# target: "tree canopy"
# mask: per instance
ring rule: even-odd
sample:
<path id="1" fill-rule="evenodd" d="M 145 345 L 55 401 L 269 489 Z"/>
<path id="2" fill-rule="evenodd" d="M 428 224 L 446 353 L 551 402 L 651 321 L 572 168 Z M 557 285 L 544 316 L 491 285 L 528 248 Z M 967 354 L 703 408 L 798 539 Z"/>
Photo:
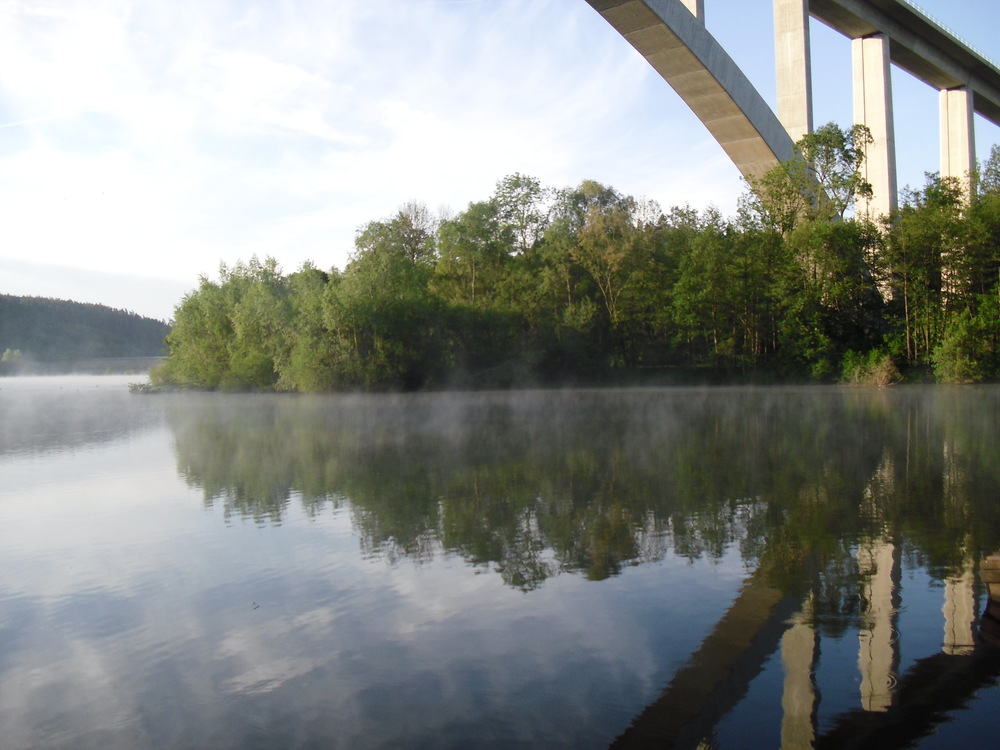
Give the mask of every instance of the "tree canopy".
<path id="1" fill-rule="evenodd" d="M 711 208 L 663 207 L 591 180 L 557 189 L 518 173 L 499 180 L 493 194 L 455 215 L 437 218 L 414 200 L 388 218 L 368 222 L 358 230 L 353 255 L 344 270 L 321 271 L 309 264 L 286 276 L 271 257 L 221 268 L 218 280 L 204 279 L 176 308 L 169 363 L 154 375 L 161 383 L 191 383 L 214 388 L 301 390 L 475 387 L 647 380 L 891 380 L 899 376 L 969 382 L 1000 376 L 1000 257 L 1000 153 L 996 150 L 975 181 L 979 189 L 968 200 L 956 182 L 930 174 L 924 187 L 905 193 L 901 207 L 878 225 L 851 214 L 855 200 L 872 194 L 859 169 L 870 135 L 860 126 L 844 131 L 831 123 L 798 142 L 795 159 L 750 184 L 737 217 L 727 219 Z"/>

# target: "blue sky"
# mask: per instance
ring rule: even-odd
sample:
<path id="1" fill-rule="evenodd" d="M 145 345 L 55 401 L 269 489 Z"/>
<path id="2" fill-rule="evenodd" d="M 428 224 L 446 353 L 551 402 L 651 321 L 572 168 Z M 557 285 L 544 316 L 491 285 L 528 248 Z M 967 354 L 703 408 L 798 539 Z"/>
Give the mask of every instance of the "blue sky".
<path id="1" fill-rule="evenodd" d="M 202 273 L 214 277 L 220 263 L 273 254 L 287 272 L 309 259 L 320 267 L 345 266 L 358 227 L 414 199 L 454 213 L 490 195 L 498 179 L 517 171 L 559 188 L 593 178 L 626 193 L 671 205 L 714 206 L 731 215 L 744 188 L 736 168 L 675 93 L 584 0 L 7 0 L 0 9 L 0 291 L 103 303 L 165 320 Z M 773 107 L 775 100 L 771 0 L 706 0 L 708 26 Z M 921 186 L 924 172 L 938 170 L 937 93 L 897 69 L 893 74 L 900 186 Z M 813 66 L 816 122 L 851 123 L 850 44 L 845 38 L 813 21 Z M 918 5 L 995 61 L 1000 59 L 998 0 L 925 0 Z M 996 127 L 977 118 L 977 150 L 983 159 L 1000 139 Z"/>

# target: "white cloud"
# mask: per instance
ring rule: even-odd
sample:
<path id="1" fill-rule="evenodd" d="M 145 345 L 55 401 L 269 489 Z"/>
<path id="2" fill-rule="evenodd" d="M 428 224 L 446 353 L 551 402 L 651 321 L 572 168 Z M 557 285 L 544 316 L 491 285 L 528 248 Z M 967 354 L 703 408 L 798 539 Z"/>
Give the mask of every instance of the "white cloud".
<path id="1" fill-rule="evenodd" d="M 277 256 L 287 271 L 309 258 L 322 267 L 345 264 L 358 225 L 389 215 L 411 198 L 454 210 L 489 196 L 497 180 L 518 170 L 559 188 L 590 178 L 663 204 L 717 205 L 729 214 L 742 188 L 738 173 L 687 107 L 618 34 L 582 0 L 496 0 L 470 3 L 447 0 L 308 2 L 301 0 L 204 3 L 193 0 L 67 0 L 63 2 L 11 2 L 0 6 L 0 70 L 10 71 L 0 78 L 0 248 L 7 259 L 126 274 L 190 280 L 252 254 Z M 774 88 L 768 56 L 740 46 L 742 40 L 770 33 L 770 3 L 751 0 L 737 14 L 709 2 L 709 24 L 764 92 Z"/>

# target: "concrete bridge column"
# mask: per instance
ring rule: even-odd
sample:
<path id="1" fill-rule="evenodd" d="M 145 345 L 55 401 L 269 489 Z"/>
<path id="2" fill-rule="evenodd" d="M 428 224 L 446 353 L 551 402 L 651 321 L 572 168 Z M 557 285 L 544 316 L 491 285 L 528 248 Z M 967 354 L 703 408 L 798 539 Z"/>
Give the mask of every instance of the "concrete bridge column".
<path id="1" fill-rule="evenodd" d="M 780 120 L 794 143 L 813 131 L 813 118 L 811 80 L 811 65 L 809 23 L 809 0 L 774 0 L 773 6 L 774 16 L 778 114 Z"/>
<path id="2" fill-rule="evenodd" d="M 940 91 L 941 168 L 941 177 L 956 177 L 962 184 L 967 193 L 970 187 L 969 176 L 975 166 L 974 123 L 973 96 L 967 86 L 954 89 Z"/>
<path id="3" fill-rule="evenodd" d="M 873 218 L 887 214 L 897 206 L 897 183 L 891 85 L 889 39 L 886 34 L 876 34 L 871 36 L 854 39 L 852 43 L 854 89 L 854 118 L 856 123 L 868 126 L 874 141 L 867 149 L 863 170 L 866 180 L 873 186 L 873 196 L 871 200 L 858 202 L 858 215 L 867 214 Z"/>
<path id="4" fill-rule="evenodd" d="M 705 0 L 681 0 L 682 4 L 699 20 L 704 24 L 705 22 Z"/>

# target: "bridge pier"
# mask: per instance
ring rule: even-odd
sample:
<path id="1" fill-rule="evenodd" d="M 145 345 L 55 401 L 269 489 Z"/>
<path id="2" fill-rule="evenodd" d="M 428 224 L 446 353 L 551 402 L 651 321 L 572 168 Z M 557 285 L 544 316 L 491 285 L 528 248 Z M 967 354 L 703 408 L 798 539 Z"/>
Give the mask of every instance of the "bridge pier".
<path id="1" fill-rule="evenodd" d="M 874 141 L 865 152 L 864 177 L 873 187 L 873 199 L 859 201 L 858 214 L 876 217 L 890 212 L 897 204 L 897 188 L 894 129 L 892 106 L 889 39 L 885 33 L 852 39 L 854 101 L 854 122 L 869 127 Z M 811 78 L 810 27 L 810 0 L 773 0 L 778 118 L 795 143 L 814 129 Z"/>
<path id="2" fill-rule="evenodd" d="M 890 41 L 888 35 L 879 33 L 852 40 L 852 46 L 855 123 L 865 125 L 872 135 L 873 142 L 866 150 L 866 158 L 862 168 L 864 177 L 872 186 L 873 196 L 870 200 L 858 200 L 857 211 L 859 215 L 868 215 L 874 219 L 881 215 L 888 215 L 897 205 L 897 181 L 890 67 Z"/>
<path id="3" fill-rule="evenodd" d="M 854 122 L 867 126 L 875 142 L 865 150 L 864 177 L 872 186 L 873 199 L 859 201 L 855 213 L 873 218 L 889 214 L 898 204 L 890 64 L 896 65 L 941 92 L 941 175 L 964 180 L 975 164 L 973 112 L 1000 126 L 1000 68 L 908 3 L 897 0 L 773 0 L 778 93 L 777 115 L 705 26 L 705 0 L 586 0 L 635 48 L 694 111 L 745 177 L 752 180 L 793 156 L 793 143 L 813 130 L 809 22 L 813 17 L 852 40 L 854 99 Z"/>
<path id="4" fill-rule="evenodd" d="M 813 118 L 809 24 L 809 0 L 774 0 L 773 6 L 774 16 L 778 117 L 794 143 L 813 131 Z"/>
<path id="5" fill-rule="evenodd" d="M 996 121 L 994 100 L 975 102 L 973 87 L 966 82 L 982 73 L 965 68 L 967 51 L 947 51 L 961 61 L 957 67 L 935 50 L 925 48 L 926 43 L 894 18 L 864 4 L 837 0 L 773 0 L 778 118 L 794 142 L 813 130 L 809 19 L 813 16 L 852 38 L 854 122 L 868 126 L 875 142 L 867 149 L 864 177 L 873 187 L 873 199 L 858 202 L 857 213 L 875 218 L 889 213 L 898 203 L 890 64 L 894 61 L 940 91 L 941 176 L 959 179 L 967 198 L 972 190 L 969 176 L 975 168 L 974 112 L 977 106 L 986 108 L 987 116 Z M 940 32 L 948 46 L 956 43 L 944 32 Z M 900 49 L 891 53 L 890 38 Z"/>
<path id="6" fill-rule="evenodd" d="M 967 86 L 940 91 L 941 166 L 940 173 L 942 177 L 952 177 L 959 180 L 967 197 L 971 187 L 969 177 L 975 167 L 974 124 L 973 95 Z"/>

